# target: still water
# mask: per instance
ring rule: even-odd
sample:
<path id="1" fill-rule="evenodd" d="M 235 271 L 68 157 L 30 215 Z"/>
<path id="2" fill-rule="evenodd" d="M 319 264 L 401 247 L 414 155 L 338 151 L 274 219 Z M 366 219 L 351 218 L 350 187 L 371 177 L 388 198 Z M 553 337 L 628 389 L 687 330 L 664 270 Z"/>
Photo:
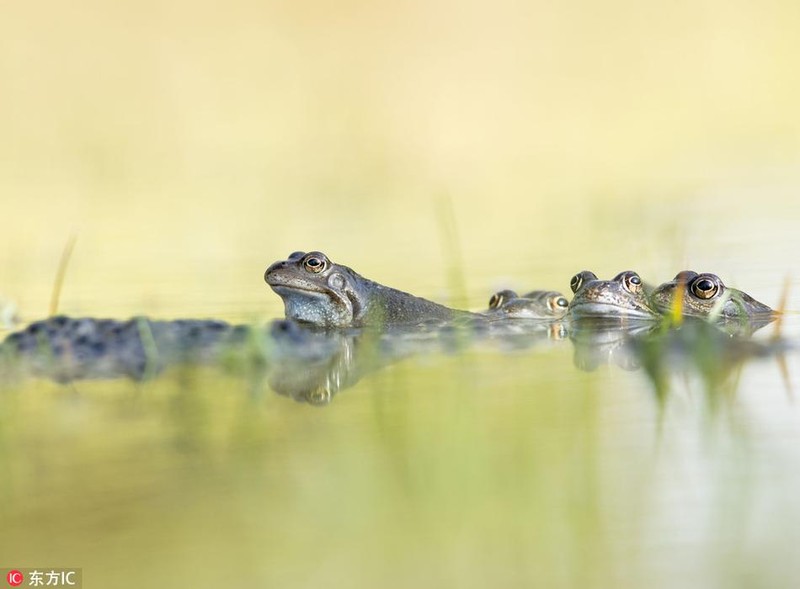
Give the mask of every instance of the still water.
<path id="1" fill-rule="evenodd" d="M 258 326 L 283 315 L 282 303 L 262 282 L 266 266 L 296 250 L 321 250 L 371 279 L 453 306 L 480 310 L 500 288 L 568 290 L 569 277 L 585 268 L 605 279 L 630 268 L 655 285 L 686 269 L 711 272 L 773 307 L 790 286 L 783 335 L 789 344 L 800 345 L 800 116 L 800 17 L 797 1 L 646 3 L 627 0 L 558 2 L 348 2 L 227 0 L 225 6 L 184 0 L 3 2 L 0 15 L 0 297 L 15 302 L 23 325 L 48 316 L 58 261 L 71 235 L 77 237 L 57 309 L 70 317 L 212 318 Z M 794 349 L 736 364 L 705 354 L 706 375 L 679 361 L 662 374 L 661 387 L 610 348 L 595 355 L 579 353 L 571 339 L 542 339 L 529 346 L 498 339 L 467 345 L 424 342 L 383 363 L 368 355 L 356 379 L 331 371 L 338 392 L 326 403 L 298 402 L 292 394 L 322 369 L 318 358 L 285 366 L 264 349 L 195 366 L 177 363 L 145 378 L 2 377 L 0 384 L 0 567 L 81 568 L 86 587 L 452 587 L 709 588 L 798 586 L 800 532 L 800 354 Z M 756 332 L 755 341 L 769 342 L 775 325 Z"/>
<path id="2" fill-rule="evenodd" d="M 800 414 L 795 391 L 800 373 L 800 354 L 793 350 L 721 368 L 712 384 L 687 362 L 673 364 L 661 392 L 635 363 L 618 362 L 611 348 L 587 361 L 572 340 L 549 337 L 528 345 L 513 345 L 502 339 L 465 346 L 420 345 L 388 361 L 371 363 L 323 404 L 300 402 L 285 391 L 319 368 L 314 359 L 295 363 L 281 376 L 227 359 L 200 365 L 174 364 L 149 379 L 115 378 L 80 379 L 61 384 L 45 377 L 4 379 L 0 393 L 0 552 L 5 567 L 82 567 L 85 587 L 181 586 L 402 587 L 416 586 L 667 587 L 780 587 L 799 572 L 795 556 L 800 534 Z M 727 282 L 777 306 L 789 268 L 783 261 L 767 260 L 759 241 L 733 261 L 725 247 L 696 248 L 697 232 L 718 228 L 715 240 L 734 239 L 737 224 L 717 218 L 712 224 L 684 222 L 683 233 L 647 246 L 637 255 L 619 255 L 613 246 L 599 273 L 608 274 L 639 263 L 646 281 L 667 280 L 683 266 L 719 272 Z M 580 262 L 574 247 L 532 259 L 538 271 L 506 252 L 495 265 L 486 253 L 465 279 L 467 305 L 478 310 L 496 286 L 563 288 Z M 262 284 L 242 296 L 234 280 L 203 312 L 233 321 L 258 323 L 281 314 L 280 300 Z M 382 261 L 375 276 L 338 252 L 337 259 L 381 281 L 434 298 L 442 277 L 430 277 L 423 261 L 394 281 Z M 121 318 L 145 312 L 174 317 L 187 315 L 183 306 L 135 303 L 104 313 Z M 782 328 L 787 342 L 800 343 L 800 320 L 790 312 Z M 281 250 L 254 264 L 255 284 L 268 263 L 289 253 Z M 513 277 L 515 265 L 521 276 L 562 276 L 544 285 Z M 753 339 L 768 343 L 775 325 L 760 330 Z M 679 261 L 647 252 L 668 247 Z M 584 239 L 612 233 L 587 227 Z M 64 305 L 90 305 L 92 294 Z M 778 222 L 776 239 L 792 237 Z"/>

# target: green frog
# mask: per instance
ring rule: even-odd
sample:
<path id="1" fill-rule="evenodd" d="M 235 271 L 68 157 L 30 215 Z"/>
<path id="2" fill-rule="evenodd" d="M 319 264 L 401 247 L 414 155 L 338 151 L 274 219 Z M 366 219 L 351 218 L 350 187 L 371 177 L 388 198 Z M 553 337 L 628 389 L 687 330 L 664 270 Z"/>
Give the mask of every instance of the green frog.
<path id="1" fill-rule="evenodd" d="M 484 313 L 489 316 L 525 319 L 554 320 L 562 318 L 566 313 L 570 302 L 560 293 L 552 291 L 535 290 L 520 296 L 516 292 L 509 290 L 497 291 L 490 299 L 488 311 Z"/>
<path id="2" fill-rule="evenodd" d="M 264 278 L 267 283 L 284 301 L 286 318 L 322 327 L 357 327 L 423 324 L 431 322 L 447 322 L 461 318 L 480 318 L 479 315 L 449 308 L 445 306 L 378 283 L 363 277 L 348 267 L 334 263 L 323 252 L 293 252 L 286 260 L 276 262 L 267 268 Z"/>
<path id="3" fill-rule="evenodd" d="M 574 296 L 568 307 L 568 316 L 573 319 L 590 318 L 617 318 L 654 320 L 659 318 L 659 314 L 650 301 L 645 285 L 637 273 L 632 271 L 621 272 L 611 280 L 601 280 L 591 271 L 582 271 L 571 278 L 570 286 Z"/>
<path id="4" fill-rule="evenodd" d="M 727 287 L 717 275 L 709 273 L 699 273 L 687 270 L 677 274 L 674 279 L 657 287 L 652 294 L 653 303 L 663 312 L 670 313 L 677 296 L 681 299 L 681 311 L 683 315 L 699 317 L 718 317 L 724 320 L 730 319 L 759 320 L 771 320 L 777 312 L 742 291 Z"/>

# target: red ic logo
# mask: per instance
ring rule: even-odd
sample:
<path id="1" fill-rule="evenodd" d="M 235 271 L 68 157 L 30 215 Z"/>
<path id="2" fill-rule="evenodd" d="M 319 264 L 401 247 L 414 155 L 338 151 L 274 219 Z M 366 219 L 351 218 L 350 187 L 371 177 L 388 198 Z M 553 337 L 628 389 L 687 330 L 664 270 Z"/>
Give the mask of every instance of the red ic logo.
<path id="1" fill-rule="evenodd" d="M 10 586 L 16 587 L 22 584 L 24 580 L 24 574 L 18 570 L 12 570 L 7 573 L 7 581 Z"/>

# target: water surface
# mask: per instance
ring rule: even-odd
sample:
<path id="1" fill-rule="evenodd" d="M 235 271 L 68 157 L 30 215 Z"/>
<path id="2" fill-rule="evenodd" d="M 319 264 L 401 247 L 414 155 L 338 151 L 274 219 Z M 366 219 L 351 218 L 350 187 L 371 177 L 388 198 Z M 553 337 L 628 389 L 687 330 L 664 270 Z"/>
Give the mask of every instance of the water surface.
<path id="1" fill-rule="evenodd" d="M 670 369 L 667 390 L 658 392 L 644 372 L 604 350 L 587 360 L 568 339 L 543 339 L 534 345 L 516 347 L 501 339 L 463 348 L 434 346 L 367 370 L 322 406 L 295 400 L 260 371 L 217 362 L 205 366 L 175 365 L 153 379 L 79 380 L 61 385 L 44 378 L 5 382 L 0 397 L 0 460 L 3 464 L 1 553 L 11 562 L 34 566 L 82 566 L 85 580 L 99 586 L 139 586 L 154 577 L 169 585 L 403 586 L 432 584 L 482 587 L 488 584 L 570 586 L 780 585 L 796 568 L 792 558 L 800 524 L 795 498 L 800 490 L 800 418 L 794 392 L 800 361 L 796 352 L 725 367 L 711 385 L 689 362 Z M 775 305 L 785 273 L 773 263 L 773 273 L 740 264 L 736 285 Z M 485 267 L 469 277 L 469 298 L 480 308 L 492 289 L 472 285 L 504 279 Z M 255 316 L 221 304 L 217 316 L 246 322 Z M 800 323 L 789 315 L 782 331 L 791 342 L 800 339 Z M 278 298 L 262 286 L 263 306 L 280 314 Z M 426 279 L 396 285 L 414 291 L 426 291 Z M 514 279 L 508 286 L 560 286 Z M 755 340 L 767 342 L 775 326 L 758 331 Z M 296 375 L 315 367 L 299 364 L 289 372 Z M 174 303 L 156 312 L 179 314 Z M 663 261 L 645 258 L 642 264 L 659 265 Z"/>
<path id="2" fill-rule="evenodd" d="M 0 296 L 15 302 L 23 323 L 47 317 L 59 258 L 71 235 L 78 236 L 57 308 L 68 316 L 202 318 L 260 324 L 282 315 L 282 303 L 262 282 L 264 268 L 293 251 L 318 249 L 372 279 L 445 303 L 479 310 L 497 288 L 567 290 L 571 275 L 586 268 L 605 278 L 630 268 L 655 285 L 683 270 L 710 271 L 774 307 L 789 283 L 785 338 L 800 343 L 800 231 L 800 89 L 797 3 L 786 0 L 735 5 L 714 0 L 659 6 L 638 2 L 481 2 L 339 3 L 230 0 L 224 7 L 182 0 L 57 3 L 46 1 L 0 7 Z M 672 368 L 658 393 L 644 371 L 578 356 L 569 339 L 516 348 L 499 343 L 432 348 L 368 371 L 319 407 L 275 392 L 268 373 L 223 362 L 200 366 L 174 365 L 152 379 L 81 380 L 62 384 L 43 378 L 2 381 L 0 391 L 0 567 L 80 567 L 89 587 L 432 587 L 792 587 L 800 573 L 796 555 L 800 537 L 800 419 L 796 398 L 800 364 L 795 351 L 718 370 L 710 381 L 689 366 Z M 758 341 L 770 340 L 772 325 L 755 334 Z"/>

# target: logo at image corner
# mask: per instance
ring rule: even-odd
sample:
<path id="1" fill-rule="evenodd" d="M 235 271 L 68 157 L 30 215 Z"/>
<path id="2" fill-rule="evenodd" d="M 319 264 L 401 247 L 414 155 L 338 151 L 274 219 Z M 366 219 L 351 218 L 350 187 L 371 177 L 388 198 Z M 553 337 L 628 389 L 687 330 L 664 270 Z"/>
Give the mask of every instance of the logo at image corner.
<path id="1" fill-rule="evenodd" d="M 23 573 L 18 570 L 12 570 L 7 573 L 7 581 L 10 586 L 15 587 L 19 586 L 23 583 L 24 579 Z"/>

